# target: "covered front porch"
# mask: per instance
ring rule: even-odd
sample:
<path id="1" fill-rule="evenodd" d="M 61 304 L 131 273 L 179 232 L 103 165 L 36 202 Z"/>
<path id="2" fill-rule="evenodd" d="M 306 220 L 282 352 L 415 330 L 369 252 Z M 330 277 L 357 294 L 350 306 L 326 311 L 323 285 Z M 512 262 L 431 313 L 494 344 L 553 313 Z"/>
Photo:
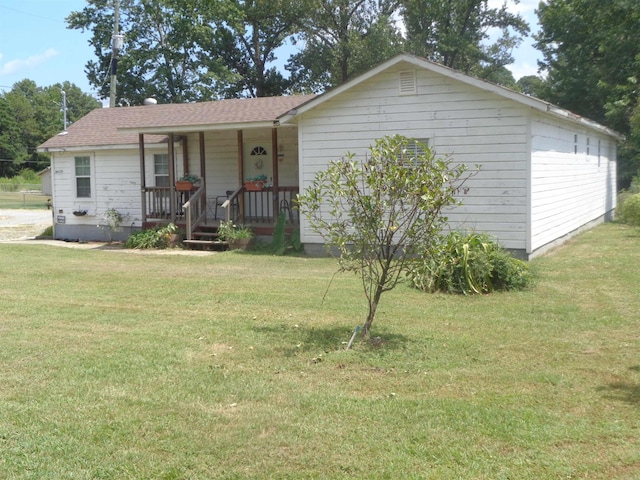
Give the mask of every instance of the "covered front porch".
<path id="1" fill-rule="evenodd" d="M 222 220 L 231 220 L 235 223 L 249 226 L 259 235 L 271 235 L 280 213 L 284 214 L 287 229 L 292 230 L 299 225 L 299 214 L 295 204 L 298 192 L 297 133 L 295 126 L 284 128 L 274 125 L 269 128 L 219 129 L 190 132 L 167 132 L 167 153 L 145 147 L 144 133 L 139 133 L 139 146 L 141 182 L 142 227 L 174 222 L 184 228 L 186 242 L 199 241 L 198 232 L 205 226 L 217 226 Z M 187 174 L 198 176 L 200 180 L 191 186 L 184 186 L 179 180 Z M 262 179 L 251 183 L 244 181 L 250 178 Z"/>

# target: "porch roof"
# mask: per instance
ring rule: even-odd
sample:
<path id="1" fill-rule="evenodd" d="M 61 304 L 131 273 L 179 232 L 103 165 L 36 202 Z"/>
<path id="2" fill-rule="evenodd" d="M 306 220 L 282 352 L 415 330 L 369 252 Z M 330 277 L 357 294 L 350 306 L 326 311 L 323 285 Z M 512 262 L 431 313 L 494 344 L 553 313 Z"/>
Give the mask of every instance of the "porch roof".
<path id="1" fill-rule="evenodd" d="M 271 126 L 282 116 L 293 110 L 300 105 L 316 97 L 316 95 L 296 95 L 294 96 L 267 97 L 236 99 L 229 99 L 207 102 L 183 104 L 160 104 L 141 107 L 130 107 L 131 113 L 119 125 L 119 132 L 144 133 L 182 133 L 186 132 Z"/>

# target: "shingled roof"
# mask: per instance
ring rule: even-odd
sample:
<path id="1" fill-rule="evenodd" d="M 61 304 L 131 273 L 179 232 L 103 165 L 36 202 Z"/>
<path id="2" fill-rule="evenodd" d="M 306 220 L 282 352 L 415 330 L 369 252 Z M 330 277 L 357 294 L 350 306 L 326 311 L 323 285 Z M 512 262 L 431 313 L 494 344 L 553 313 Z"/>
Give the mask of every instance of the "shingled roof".
<path id="1" fill-rule="evenodd" d="M 124 129 L 140 131 L 156 129 L 162 131 L 169 129 L 183 131 L 187 128 L 196 128 L 264 122 L 274 122 L 282 115 L 315 97 L 315 95 L 298 95 L 296 96 L 267 97 L 240 99 L 231 99 L 209 102 L 185 104 L 173 104 L 153 105 L 137 109 L 119 126 Z"/>
<path id="2" fill-rule="evenodd" d="M 122 108 L 99 108 L 92 111 L 68 127 L 67 132 L 63 132 L 49 139 L 38 147 L 38 151 L 54 151 L 64 149 L 75 149 L 85 147 L 128 146 L 138 145 L 138 135 L 134 132 L 122 132 L 118 130 L 121 123 L 131 115 L 133 111 L 145 107 L 124 107 Z M 168 139 L 165 135 L 144 136 L 146 144 L 160 143 Z"/>
<path id="3" fill-rule="evenodd" d="M 267 97 L 244 99 L 232 99 L 208 102 L 184 104 L 165 104 L 128 107 L 96 109 L 70 126 L 66 132 L 51 138 L 38 147 L 40 151 L 54 151 L 60 149 L 138 145 L 138 132 L 149 132 L 160 133 L 193 131 L 227 127 L 232 128 L 240 124 L 246 124 L 267 122 L 272 123 L 280 116 L 315 97 L 315 95 L 301 95 L 297 96 Z M 166 136 L 145 134 L 145 144 L 161 143 L 166 140 Z"/>

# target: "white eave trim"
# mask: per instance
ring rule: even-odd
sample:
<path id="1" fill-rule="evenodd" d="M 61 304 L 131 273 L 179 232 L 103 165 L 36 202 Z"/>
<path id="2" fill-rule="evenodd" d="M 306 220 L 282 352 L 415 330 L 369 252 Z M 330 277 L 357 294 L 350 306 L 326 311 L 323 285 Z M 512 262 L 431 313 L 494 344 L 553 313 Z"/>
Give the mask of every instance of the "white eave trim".
<path id="1" fill-rule="evenodd" d="M 108 145 L 91 145 L 67 147 L 38 147 L 37 150 L 40 153 L 69 152 L 81 152 L 103 150 L 109 151 L 114 150 L 121 150 L 138 149 L 140 144 L 136 143 L 134 144 Z M 156 142 L 154 143 L 145 143 L 145 148 L 166 148 L 167 142 Z"/>
<path id="2" fill-rule="evenodd" d="M 617 132 L 596 122 L 584 117 L 578 115 L 551 104 L 547 104 L 547 112 L 553 115 L 572 122 L 580 124 L 585 127 L 599 131 L 614 138 L 619 141 L 623 141 L 625 137 Z"/>

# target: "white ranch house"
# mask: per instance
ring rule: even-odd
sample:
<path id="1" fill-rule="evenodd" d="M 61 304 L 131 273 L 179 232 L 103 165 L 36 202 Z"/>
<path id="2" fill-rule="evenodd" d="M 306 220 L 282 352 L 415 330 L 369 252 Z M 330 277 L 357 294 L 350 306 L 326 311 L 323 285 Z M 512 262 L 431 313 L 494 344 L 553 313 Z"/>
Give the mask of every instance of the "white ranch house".
<path id="1" fill-rule="evenodd" d="M 174 221 L 185 223 L 190 240 L 204 242 L 198 235 L 199 226 L 214 223 L 228 216 L 253 225 L 259 233 L 269 233 L 279 212 L 284 211 L 291 228 L 299 226 L 301 239 L 309 253 L 320 253 L 322 242 L 293 208 L 297 191 L 302 191 L 329 161 L 343 157 L 346 152 L 362 155 L 380 136 L 399 134 L 428 142 L 438 155 L 451 154 L 456 162 L 480 166 L 480 172 L 467 182 L 462 206 L 448 212 L 450 227 L 486 232 L 523 258 L 532 258 L 582 230 L 612 217 L 615 206 L 617 132 L 540 100 L 459 73 L 416 56 L 401 54 L 343 85 L 322 95 L 226 100 L 193 104 L 157 105 L 95 110 L 40 146 L 40 151 L 50 152 L 56 239 L 103 240 L 105 233 L 96 227 L 106 210 L 112 207 L 127 216 L 122 237 L 146 225 Z M 175 182 L 186 172 L 198 175 L 202 182 L 189 192 L 177 191 Z M 243 180 L 260 175 L 267 177 L 262 190 L 250 191 Z"/>

